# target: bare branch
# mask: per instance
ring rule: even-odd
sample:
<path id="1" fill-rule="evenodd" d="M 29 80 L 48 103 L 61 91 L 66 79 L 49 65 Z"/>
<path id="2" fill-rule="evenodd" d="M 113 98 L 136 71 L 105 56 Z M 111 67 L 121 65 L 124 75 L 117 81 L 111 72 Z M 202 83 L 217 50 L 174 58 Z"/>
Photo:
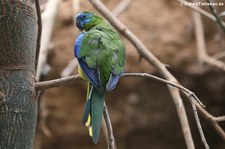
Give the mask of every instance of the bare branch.
<path id="1" fill-rule="evenodd" d="M 221 61 L 218 60 L 214 58 L 209 56 L 206 51 L 207 51 L 206 46 L 204 35 L 204 31 L 202 23 L 201 17 L 199 13 L 193 12 L 193 16 L 195 24 L 195 31 L 197 46 L 198 53 L 198 57 L 200 61 L 200 62 L 205 63 L 212 66 L 222 70 L 225 71 L 225 64 Z"/>
<path id="2" fill-rule="evenodd" d="M 104 109 L 103 114 L 107 129 L 108 139 L 107 143 L 108 145 L 108 149 L 116 149 L 115 138 L 114 140 L 113 130 L 109 114 L 106 104 L 104 102 Z"/>
<path id="3" fill-rule="evenodd" d="M 195 119 L 197 124 L 198 129 L 203 143 L 205 147 L 205 149 L 209 149 L 209 146 L 204 135 L 204 133 L 201 125 L 197 111 L 196 105 L 195 104 L 193 100 L 193 97 L 190 97 L 190 99 L 192 107 L 194 114 Z"/>
<path id="4" fill-rule="evenodd" d="M 36 75 L 36 80 L 39 80 L 43 66 L 45 65 L 47 58 L 47 53 L 49 42 L 51 38 L 51 35 L 53 30 L 54 22 L 57 12 L 59 4 L 61 0 L 49 0 L 47 3 L 45 10 L 42 14 L 42 26 L 43 31 L 42 35 L 41 44 L 39 56 Z"/>
<path id="5" fill-rule="evenodd" d="M 212 58 L 219 59 L 224 58 L 225 56 L 225 52 L 221 52 L 221 53 L 216 54 L 212 56 Z"/>
<path id="6" fill-rule="evenodd" d="M 187 97 L 191 98 L 195 99 L 194 101 L 191 99 L 190 100 L 194 102 L 197 108 L 198 108 L 200 112 L 206 120 L 210 122 L 215 129 L 221 136 L 225 141 L 225 133 L 222 128 L 218 125 L 218 122 L 223 121 L 225 121 L 225 116 L 217 117 L 215 117 L 213 116 L 200 106 L 200 105 L 197 100 L 199 100 L 198 98 L 193 92 L 182 86 L 169 81 L 146 73 L 125 73 L 121 76 L 124 77 L 137 77 L 150 78 L 156 80 L 160 82 L 177 88 L 182 92 L 185 94 L 187 94 Z M 48 89 L 53 87 L 57 87 L 65 85 L 69 85 L 74 83 L 79 80 L 82 80 L 79 75 L 75 75 L 75 76 L 66 77 L 64 78 L 47 81 L 39 82 L 35 84 L 35 85 L 36 90 L 43 90 Z M 180 100 L 182 100 L 181 97 Z"/>
<path id="7" fill-rule="evenodd" d="M 61 73 L 61 77 L 66 77 L 72 75 L 75 69 L 78 65 L 78 61 L 77 61 L 73 59 L 72 59 L 63 70 Z M 73 13 L 72 18 L 74 22 L 75 20 L 74 16 L 77 14 L 80 9 L 80 0 L 73 0 L 72 3 L 72 4 Z"/>
<path id="8" fill-rule="evenodd" d="M 39 82 L 35 84 L 36 91 L 37 90 L 42 91 L 50 88 L 63 86 L 64 85 L 69 85 L 75 83 L 75 81 L 80 80 L 81 80 L 81 77 L 78 75 L 74 75 L 76 76 L 72 76 L 58 79 L 47 81 Z"/>
<path id="9" fill-rule="evenodd" d="M 225 31 L 225 25 L 223 25 L 223 21 L 221 19 L 217 14 L 214 6 L 210 5 L 209 6 L 211 12 L 214 16 L 215 17 L 218 24 L 223 31 L 224 33 Z M 211 0 L 205 0 L 209 3 L 211 3 Z"/>
<path id="10" fill-rule="evenodd" d="M 214 117 L 214 121 L 218 122 L 225 121 L 225 116 L 221 116 L 217 117 Z"/>
<path id="11" fill-rule="evenodd" d="M 186 5 L 187 1 L 185 0 L 176 0 L 181 3 L 183 7 L 184 6 L 187 7 L 203 15 L 204 16 L 208 17 L 210 19 L 216 22 L 217 21 L 214 15 L 213 15 L 206 11 L 202 9 L 197 6 L 193 5 Z M 222 25 L 225 26 L 225 22 L 221 21 Z"/>

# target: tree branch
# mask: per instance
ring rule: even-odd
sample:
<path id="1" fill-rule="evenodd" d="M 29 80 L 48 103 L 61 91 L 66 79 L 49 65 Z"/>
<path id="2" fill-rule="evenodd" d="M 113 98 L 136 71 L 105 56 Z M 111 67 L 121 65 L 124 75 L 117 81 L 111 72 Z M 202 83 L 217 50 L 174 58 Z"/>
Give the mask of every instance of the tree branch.
<path id="1" fill-rule="evenodd" d="M 159 61 L 135 35 L 134 33 L 133 33 L 112 14 L 103 3 L 99 0 L 89 0 L 92 5 L 112 24 L 115 28 L 133 44 L 136 48 L 140 55 L 156 68 L 157 70 L 163 77 L 172 82 L 178 82 L 174 76 L 167 70 L 165 65 Z M 189 149 L 193 149 L 194 148 L 194 144 L 189 125 L 185 109 L 183 105 L 183 101 L 179 99 L 181 99 L 179 91 L 175 88 L 169 88 L 170 94 L 171 92 L 172 98 L 174 103 L 181 123 L 182 129 L 184 136 L 187 148 Z"/>
<path id="2" fill-rule="evenodd" d="M 193 5 L 186 5 L 186 3 L 189 3 L 185 0 L 176 0 L 182 4 L 182 6 L 184 6 L 193 10 L 197 12 L 206 17 L 207 17 L 212 20 L 216 22 L 217 20 L 214 15 L 213 15 L 206 11 L 202 9 L 197 6 Z M 225 26 L 225 22 L 223 21 L 221 21 L 222 25 Z"/>
<path id="3" fill-rule="evenodd" d="M 223 21 L 221 19 L 217 14 L 214 6 L 210 5 L 209 6 L 211 12 L 214 16 L 218 24 L 225 34 L 225 25 L 223 25 Z M 211 0 L 205 0 L 209 3 L 211 3 Z"/>
<path id="4" fill-rule="evenodd" d="M 71 76 L 63 78 L 52 80 L 40 82 L 37 82 L 35 85 L 36 90 L 41 91 L 43 91 L 50 88 L 63 86 L 66 85 L 74 84 L 76 80 L 77 81 L 78 80 L 82 80 L 80 76 L 78 75 L 74 75 L 76 76 Z"/>
<path id="5" fill-rule="evenodd" d="M 114 140 L 113 130 L 109 114 L 106 104 L 104 102 L 104 109 L 103 114 L 106 125 L 108 137 L 108 142 L 107 140 L 108 144 L 107 142 L 108 146 L 108 149 L 116 149 L 115 138 Z"/>
<path id="6" fill-rule="evenodd" d="M 145 73 L 125 73 L 122 75 L 122 79 L 124 77 L 135 77 L 150 78 L 156 80 L 160 82 L 168 85 L 174 87 L 178 88 L 180 91 L 187 95 L 187 97 L 195 99 L 194 101 L 191 99 L 189 100 L 193 101 L 200 112 L 205 119 L 210 122 L 215 129 L 225 141 L 225 133 L 221 127 L 219 126 L 218 122 L 223 121 L 225 121 L 225 116 L 215 117 L 209 113 L 204 109 L 202 107 L 199 103 L 199 99 L 198 98 L 193 92 L 182 86 L 169 81 L 158 77 L 156 76 Z M 40 82 L 36 83 L 35 86 L 36 90 L 42 91 L 50 88 L 63 86 L 66 85 L 70 85 L 76 83 L 76 81 L 80 81 L 82 80 L 80 76 L 78 75 L 73 75 L 75 76 L 71 76 L 63 78 L 52 80 Z"/>
<path id="7" fill-rule="evenodd" d="M 36 80 L 39 80 L 41 75 L 42 69 L 46 62 L 47 58 L 47 53 L 49 42 L 51 38 L 52 33 L 55 19 L 58 9 L 59 3 L 62 1 L 60 0 L 49 0 L 46 5 L 45 11 L 42 14 L 42 20 L 43 26 L 41 44 L 39 56 L 36 75 Z"/>
<path id="8" fill-rule="evenodd" d="M 199 13 L 193 12 L 193 16 L 195 25 L 195 33 L 197 46 L 198 56 L 198 60 L 199 58 L 200 62 L 205 63 L 212 66 L 222 70 L 223 71 L 225 71 L 225 64 L 223 62 L 216 59 L 208 55 L 206 51 L 207 51 L 206 46 L 206 44 L 204 36 L 204 31 L 202 23 L 202 21 L 201 17 Z"/>

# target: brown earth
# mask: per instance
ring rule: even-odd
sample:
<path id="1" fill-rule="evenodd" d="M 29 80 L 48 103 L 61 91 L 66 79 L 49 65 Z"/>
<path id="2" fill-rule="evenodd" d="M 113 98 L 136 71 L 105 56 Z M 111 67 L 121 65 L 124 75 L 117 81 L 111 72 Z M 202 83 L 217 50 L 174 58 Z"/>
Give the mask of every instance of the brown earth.
<path id="1" fill-rule="evenodd" d="M 225 111 L 225 78 L 224 73 L 216 69 L 206 66 L 202 67 L 197 60 L 194 35 L 194 28 L 191 11 L 175 1 L 169 0 L 133 0 L 128 7 L 119 17 L 122 22 L 136 34 L 151 51 L 155 55 L 164 63 L 168 64 L 171 72 L 180 82 L 183 85 L 196 93 L 199 98 L 205 103 L 209 112 L 216 116 L 224 115 Z M 118 149 L 181 149 L 185 148 L 185 144 L 180 125 L 174 105 L 165 85 L 151 79 L 137 78 L 122 78 L 115 90 L 106 95 L 106 100 L 112 121 L 115 136 Z M 103 133 L 103 131 L 98 144 L 93 144 L 88 134 L 87 129 L 83 126 L 82 121 L 83 110 L 86 93 L 86 87 L 83 81 L 78 81 L 73 85 L 50 89 L 43 93 L 40 104 L 42 108 L 40 112 L 47 114 L 45 118 L 40 116 L 37 131 L 37 135 L 35 143 L 35 149 L 99 149 L 106 148 L 106 142 Z M 48 58 L 48 63 L 52 68 L 49 74 L 43 80 L 47 80 L 59 78 L 62 71 L 70 60 L 74 59 L 73 52 L 73 45 L 78 32 L 73 23 L 73 14 L 71 0 L 61 2 L 58 16 L 56 21 Z M 123 38 L 127 51 L 127 58 L 125 72 L 145 72 L 158 75 L 154 68 L 148 64 L 145 60 L 139 60 L 139 56 L 136 50 L 127 40 Z M 217 39 L 217 26 L 210 20 L 203 18 L 208 49 L 210 54 L 215 54 L 225 49 Z M 218 134 L 214 130 L 208 122 L 200 116 L 206 138 L 211 148 L 220 149 L 225 148 L 225 144 Z M 197 149 L 203 148 L 190 105 L 191 104 L 184 99 L 187 110 L 192 132 Z M 93 7 L 86 1 L 81 1 L 81 11 L 86 10 L 95 11 Z M 105 4 L 112 10 L 120 0 L 104 0 Z M 42 124 L 48 128 L 51 134 L 48 136 L 45 135 L 46 130 Z M 225 123 L 220 124 L 225 128 Z"/>

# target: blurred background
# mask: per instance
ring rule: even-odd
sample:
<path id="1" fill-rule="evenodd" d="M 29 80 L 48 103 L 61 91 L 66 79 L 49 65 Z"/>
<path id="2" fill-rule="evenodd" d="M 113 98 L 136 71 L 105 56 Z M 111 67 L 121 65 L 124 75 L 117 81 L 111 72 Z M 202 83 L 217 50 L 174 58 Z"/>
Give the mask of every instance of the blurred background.
<path id="1" fill-rule="evenodd" d="M 206 106 L 206 110 L 215 116 L 222 116 L 225 112 L 225 72 L 216 68 L 199 63 L 197 53 L 192 10 L 180 5 L 179 1 L 173 0 L 128 0 L 126 7 L 117 17 L 144 43 L 159 60 L 168 65 L 168 69 L 178 80 L 183 86 L 193 91 Z M 172 98 L 165 85 L 154 80 L 146 78 L 121 78 L 115 90 L 107 94 L 106 101 L 112 122 L 115 137 L 118 149 L 181 149 L 186 148 L 180 124 Z M 89 136 L 86 128 L 82 123 L 82 119 L 86 94 L 86 83 L 78 80 L 75 84 L 46 90 L 41 96 L 37 131 L 34 149 L 100 149 L 107 148 L 103 130 L 99 142 L 95 145 Z M 47 58 L 41 73 L 40 81 L 55 79 L 65 76 L 77 74 L 76 61 L 74 57 L 73 50 L 74 42 L 79 32 L 74 23 L 75 14 L 81 11 L 91 11 L 99 14 L 92 6 L 88 0 L 72 1 L 74 0 L 65 0 L 59 2 L 53 25 L 53 32 L 47 47 Z M 207 51 L 211 56 L 225 51 L 225 46 L 224 35 L 221 31 L 216 23 L 206 17 L 202 17 L 206 42 Z M 140 59 L 139 55 L 135 48 L 123 36 L 122 38 L 125 44 L 127 57 L 126 62 L 125 72 L 145 72 L 161 77 L 151 65 L 143 59 Z M 225 142 L 205 119 L 200 114 L 200 118 L 206 138 L 212 149 L 225 149 Z M 194 141 L 197 149 L 204 148 L 201 141 L 196 124 L 190 102 L 184 100 Z M 105 5 L 114 12 L 121 0 L 103 0 Z M 48 0 L 40 0 L 43 13 L 46 12 Z M 220 0 L 224 5 L 217 7 L 217 11 L 225 11 L 225 5 L 225 1 Z M 219 124 L 225 129 L 225 121 Z M 43 32 L 42 38 L 47 37 L 46 32 Z M 69 67 L 70 72 L 64 71 Z M 202 8 L 208 10 L 207 5 Z M 222 57 L 221 61 L 225 61 Z"/>

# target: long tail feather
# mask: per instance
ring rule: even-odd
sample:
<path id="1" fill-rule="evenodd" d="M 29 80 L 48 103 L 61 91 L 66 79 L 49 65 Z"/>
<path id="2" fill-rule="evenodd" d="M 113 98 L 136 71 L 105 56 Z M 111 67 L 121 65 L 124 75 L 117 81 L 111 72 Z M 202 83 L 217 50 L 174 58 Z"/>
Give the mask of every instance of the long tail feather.
<path id="1" fill-rule="evenodd" d="M 92 139 L 94 143 L 98 143 L 97 142 L 99 138 L 101 126 L 102 121 L 102 117 L 104 105 L 104 94 L 105 96 L 104 92 L 97 90 L 99 89 L 93 88 L 92 94 L 91 97 L 91 119 L 92 135 Z"/>
<path id="2" fill-rule="evenodd" d="M 91 136 L 94 143 L 98 143 L 97 142 L 99 138 L 101 126 L 103 110 L 104 106 L 104 92 L 100 91 L 92 86 L 91 87 L 89 82 L 88 84 L 87 97 L 87 102 L 86 100 L 85 106 L 83 118 L 83 122 L 89 129 L 89 135 Z"/>

